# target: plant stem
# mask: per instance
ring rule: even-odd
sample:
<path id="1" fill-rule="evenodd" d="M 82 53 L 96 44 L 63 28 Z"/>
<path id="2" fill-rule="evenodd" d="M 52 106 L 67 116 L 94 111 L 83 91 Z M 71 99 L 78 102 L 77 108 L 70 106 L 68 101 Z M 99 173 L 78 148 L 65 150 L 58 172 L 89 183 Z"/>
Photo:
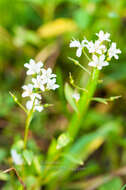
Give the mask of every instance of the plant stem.
<path id="1" fill-rule="evenodd" d="M 83 52 L 86 57 L 90 63 L 91 60 L 85 51 L 83 47 Z"/>
<path id="2" fill-rule="evenodd" d="M 88 73 L 90 75 L 91 74 L 89 70 L 88 72 L 88 69 L 87 69 L 79 63 L 77 65 L 82 69 Z"/>
<path id="3" fill-rule="evenodd" d="M 27 141 L 29 128 L 32 118 L 33 110 L 31 110 L 28 114 L 26 120 L 25 128 L 24 141 L 24 149 L 26 149 Z"/>
<path id="4" fill-rule="evenodd" d="M 72 117 L 72 118 L 68 127 L 68 131 L 70 135 L 73 139 L 75 138 L 78 132 L 83 120 L 83 116 L 84 117 L 89 106 L 92 98 L 94 94 L 97 84 L 99 75 L 99 70 L 95 68 L 94 68 L 90 76 L 86 89 L 89 92 L 85 93 L 84 91 L 81 97 L 79 103 L 78 101 L 78 106 L 79 114 L 75 113 L 74 114 Z"/>

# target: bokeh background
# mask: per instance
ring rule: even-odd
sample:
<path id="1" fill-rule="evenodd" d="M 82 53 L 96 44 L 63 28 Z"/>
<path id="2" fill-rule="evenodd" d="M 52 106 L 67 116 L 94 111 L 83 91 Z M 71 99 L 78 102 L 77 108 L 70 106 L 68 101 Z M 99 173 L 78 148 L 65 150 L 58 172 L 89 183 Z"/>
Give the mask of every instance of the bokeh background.
<path id="1" fill-rule="evenodd" d="M 95 131 L 107 122 L 113 122 L 119 127 L 119 132 L 111 135 L 102 146 L 89 157 L 86 164 L 87 170 L 85 169 L 82 176 L 73 176 L 77 182 L 84 179 L 96 178 L 96 183 L 98 183 L 97 176 L 106 174 L 110 174 L 114 171 L 116 171 L 125 166 L 126 162 L 126 1 L 124 0 L 0 0 L 0 166 L 1 170 L 7 167 L 10 154 L 10 148 L 14 141 L 23 136 L 24 132 L 24 127 L 25 115 L 13 101 L 9 94 L 10 91 L 16 94 L 20 100 L 22 91 L 21 87 L 25 82 L 25 74 L 24 63 L 28 62 L 30 58 L 43 61 L 46 67 L 51 67 L 57 75 L 57 83 L 60 84 L 60 88 L 52 93 L 43 96 L 43 100 L 48 103 L 52 103 L 56 106 L 47 109 L 41 113 L 37 113 L 31 124 L 31 129 L 29 135 L 31 146 L 34 148 L 39 147 L 43 155 L 47 150 L 50 142 L 52 138 L 57 136 L 66 129 L 70 116 L 73 111 L 66 101 L 64 93 L 64 84 L 69 81 L 69 72 L 71 72 L 77 84 L 81 86 L 85 84 L 87 77 L 78 67 L 72 64 L 68 57 L 69 56 L 76 59 L 75 50 L 69 48 L 69 42 L 73 37 L 80 40 L 86 37 L 90 40 L 95 38 L 95 33 L 102 29 L 107 32 L 111 33 L 111 37 L 112 41 L 117 42 L 117 47 L 121 49 L 122 53 L 120 57 L 119 61 L 112 61 L 111 65 L 102 70 L 101 77 L 103 83 L 99 85 L 96 94 L 97 96 L 106 97 L 121 95 L 121 98 L 107 105 L 93 102 L 87 114 L 84 122 L 84 126 L 81 130 L 79 135 L 91 133 Z M 126 183 L 126 169 L 124 168 L 123 172 L 105 184 L 100 185 L 95 189 L 104 190 L 119 190 L 122 184 Z M 83 65 L 87 65 L 87 59 L 83 55 L 79 60 Z M 79 188 L 83 189 L 82 183 L 77 183 Z M 1 185 L 4 184 L 3 179 L 1 179 Z"/>

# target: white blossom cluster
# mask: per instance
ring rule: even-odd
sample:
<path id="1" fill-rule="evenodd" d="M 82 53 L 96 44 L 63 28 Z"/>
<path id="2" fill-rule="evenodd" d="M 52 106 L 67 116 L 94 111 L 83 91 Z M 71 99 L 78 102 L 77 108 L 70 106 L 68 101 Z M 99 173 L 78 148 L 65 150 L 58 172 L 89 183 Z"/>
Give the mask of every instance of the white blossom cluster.
<path id="1" fill-rule="evenodd" d="M 43 110 L 43 105 L 42 107 L 41 102 L 42 96 L 40 94 L 45 91 L 50 90 L 54 90 L 60 86 L 57 84 L 56 83 L 56 75 L 52 73 L 52 69 L 50 68 L 47 69 L 47 70 L 43 68 L 43 63 L 41 62 L 37 62 L 37 63 L 32 59 L 30 59 L 29 63 L 24 64 L 24 66 L 28 69 L 26 73 L 28 75 L 32 75 L 31 83 L 30 83 L 27 85 L 22 86 L 23 90 L 22 97 L 28 97 L 31 99 L 26 102 L 26 107 L 28 110 L 32 110 L 30 109 L 34 108 L 34 112 L 36 110 L 40 112 Z"/>
<path id="2" fill-rule="evenodd" d="M 105 33 L 101 30 L 98 34 L 97 32 L 96 35 L 98 38 L 95 42 L 86 40 L 87 39 L 82 40 L 82 42 L 81 42 L 77 40 L 72 40 L 70 43 L 70 47 L 77 47 L 76 56 L 80 57 L 81 56 L 84 49 L 85 47 L 91 55 L 91 59 L 88 65 L 92 67 L 95 67 L 99 69 L 100 71 L 102 68 L 103 67 L 109 65 L 109 62 L 113 56 L 116 60 L 117 59 L 120 57 L 117 55 L 121 53 L 121 50 L 116 48 L 116 43 L 114 42 L 113 41 L 110 45 L 111 40 L 110 39 L 110 35 L 109 33 Z"/>

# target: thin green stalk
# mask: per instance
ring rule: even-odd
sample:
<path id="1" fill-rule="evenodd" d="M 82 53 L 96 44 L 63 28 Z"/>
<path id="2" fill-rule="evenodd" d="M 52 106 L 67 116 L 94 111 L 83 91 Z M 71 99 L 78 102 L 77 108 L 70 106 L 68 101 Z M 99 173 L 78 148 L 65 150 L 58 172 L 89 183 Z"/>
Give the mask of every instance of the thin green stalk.
<path id="1" fill-rule="evenodd" d="M 89 70 L 88 72 L 88 69 L 87 69 L 79 63 L 78 62 L 78 66 L 85 71 L 90 75 L 91 74 Z"/>
<path id="2" fill-rule="evenodd" d="M 24 106 L 20 103 L 16 96 L 10 92 L 9 93 L 13 99 L 19 106 L 26 114 L 28 113 Z"/>
<path id="3" fill-rule="evenodd" d="M 24 140 L 24 150 L 26 148 L 28 136 L 29 128 L 32 118 L 33 110 L 31 110 L 28 114 L 27 118 L 26 119 L 25 129 Z"/>
<path id="4" fill-rule="evenodd" d="M 67 58 L 72 61 L 73 61 L 75 65 L 79 66 L 79 67 L 90 75 L 91 74 L 90 71 L 80 64 L 79 61 L 74 59 L 70 57 Z M 90 58 L 87 56 L 86 56 L 87 54 L 84 55 L 87 57 L 88 57 L 88 61 Z M 91 61 L 92 60 L 90 60 L 90 61 Z"/>
<path id="5" fill-rule="evenodd" d="M 72 117 L 72 118 L 68 127 L 68 131 L 71 137 L 74 138 L 75 138 L 77 134 L 82 123 L 84 117 L 90 104 L 91 100 L 93 96 L 97 85 L 99 74 L 99 70 L 95 68 L 94 68 L 89 79 L 86 89 L 88 91 L 87 93 L 83 92 L 83 93 L 79 102 L 78 101 L 78 106 L 79 114 L 75 113 L 74 114 Z"/>
<path id="6" fill-rule="evenodd" d="M 90 63 L 91 60 L 85 51 L 83 47 L 83 52 L 86 57 Z"/>

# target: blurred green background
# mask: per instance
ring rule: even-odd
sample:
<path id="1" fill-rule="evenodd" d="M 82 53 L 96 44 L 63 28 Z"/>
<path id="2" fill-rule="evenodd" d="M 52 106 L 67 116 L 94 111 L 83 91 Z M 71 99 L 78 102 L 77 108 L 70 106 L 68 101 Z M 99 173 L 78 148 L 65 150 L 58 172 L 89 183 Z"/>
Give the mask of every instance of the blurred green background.
<path id="1" fill-rule="evenodd" d="M 113 122 L 119 127 L 119 132 L 111 135 L 102 146 L 89 157 L 86 164 L 87 170 L 85 169 L 81 176 L 73 176 L 72 182 L 76 182 L 77 189 L 84 189 L 84 179 L 96 178 L 97 183 L 97 176 L 104 177 L 104 174 L 108 174 L 125 166 L 126 162 L 126 0 L 0 0 L 0 166 L 1 170 L 7 168 L 10 155 L 10 147 L 16 139 L 23 137 L 24 131 L 24 127 L 25 115 L 13 101 L 9 94 L 10 91 L 16 94 L 21 101 L 21 87 L 25 81 L 25 74 L 24 63 L 28 62 L 30 58 L 43 61 L 46 67 L 52 67 L 57 76 L 57 83 L 61 86 L 57 91 L 43 96 L 44 102 L 53 103 L 55 106 L 35 115 L 35 117 L 32 122 L 29 136 L 33 148 L 36 143 L 43 154 L 47 151 L 50 142 L 52 138 L 57 136 L 66 129 L 70 116 L 73 111 L 66 101 L 64 93 L 64 84 L 69 81 L 69 72 L 71 72 L 76 81 L 81 87 L 86 83 L 87 75 L 69 61 L 68 56 L 76 58 L 75 54 L 75 50 L 69 48 L 69 42 L 73 37 L 80 40 L 86 37 L 90 40 L 95 38 L 95 33 L 101 30 L 111 33 L 111 37 L 112 41 L 117 42 L 117 46 L 122 52 L 119 61 L 113 61 L 110 66 L 102 70 L 101 77 L 103 83 L 99 85 L 96 94 L 98 96 L 105 97 L 122 95 L 122 98 L 110 103 L 106 105 L 99 103 L 92 103 L 84 122 L 84 126 L 81 130 L 79 136 L 94 132 L 107 122 Z M 122 184 L 126 183 L 126 170 L 124 167 L 124 171 L 112 180 L 105 184 L 100 183 L 96 189 L 103 190 L 119 190 Z M 87 65 L 87 61 L 83 55 L 79 60 L 83 65 Z M 3 180 L 1 180 L 1 188 L 3 184 Z M 88 185 L 90 187 L 90 180 Z"/>

